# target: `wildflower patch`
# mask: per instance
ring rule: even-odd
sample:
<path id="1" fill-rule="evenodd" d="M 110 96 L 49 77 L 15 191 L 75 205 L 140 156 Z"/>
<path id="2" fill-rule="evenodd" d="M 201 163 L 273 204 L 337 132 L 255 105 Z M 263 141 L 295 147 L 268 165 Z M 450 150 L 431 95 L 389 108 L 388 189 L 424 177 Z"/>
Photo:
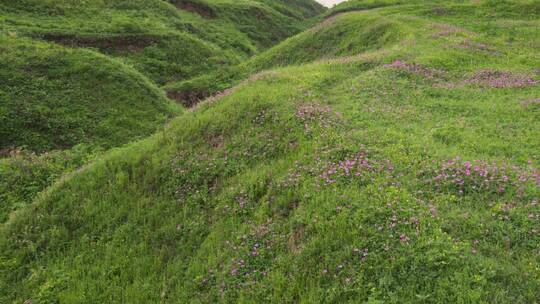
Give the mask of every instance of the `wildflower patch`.
<path id="1" fill-rule="evenodd" d="M 393 69 L 405 71 L 428 79 L 433 79 L 441 77 L 446 73 L 441 70 L 429 68 L 423 66 L 419 64 L 413 64 L 407 63 L 401 60 L 397 60 L 391 63 L 383 65 L 384 68 L 389 69 Z"/>
<path id="2" fill-rule="evenodd" d="M 437 24 L 433 27 L 438 31 L 430 36 L 432 37 L 430 38 L 435 38 L 444 37 L 459 33 L 464 33 L 468 31 L 465 31 L 465 30 L 452 25 L 446 24 Z"/>
<path id="3" fill-rule="evenodd" d="M 489 53 L 493 55 L 500 55 L 500 53 L 498 52 L 490 46 L 486 44 L 472 41 L 469 39 L 465 39 L 464 41 L 459 44 L 459 48 L 460 48 L 473 51 L 483 51 Z"/>
<path id="4" fill-rule="evenodd" d="M 295 113 L 295 117 L 300 120 L 304 127 L 305 133 L 311 133 L 314 126 L 319 126 L 325 129 L 335 126 L 338 122 L 341 115 L 338 113 L 333 111 L 331 107 L 327 105 L 323 105 L 318 103 L 305 103 L 298 106 Z"/>
<path id="5" fill-rule="evenodd" d="M 366 151 L 362 149 L 361 151 L 340 161 L 327 163 L 324 169 L 319 175 L 320 180 L 326 185 L 334 184 L 339 181 L 355 179 L 357 180 L 372 181 L 375 175 L 384 173 L 391 174 L 394 172 L 394 167 L 389 160 L 380 160 L 370 159 Z"/>
<path id="6" fill-rule="evenodd" d="M 539 171 L 531 166 L 525 169 L 520 168 L 516 166 L 510 166 L 506 164 L 490 163 L 481 160 L 469 161 L 462 161 L 459 157 L 440 163 L 434 161 L 435 167 L 432 172 L 432 177 L 427 181 L 437 189 L 453 192 L 460 194 L 469 194 L 473 193 L 502 195 L 507 192 L 512 192 L 519 196 L 523 196 L 528 188 L 540 188 L 540 175 Z"/>
<path id="7" fill-rule="evenodd" d="M 463 84 L 470 84 L 493 88 L 521 88 L 534 86 L 538 84 L 538 81 L 526 75 L 513 73 L 504 71 L 492 70 L 481 70 L 476 73 L 471 77 L 464 81 Z"/>

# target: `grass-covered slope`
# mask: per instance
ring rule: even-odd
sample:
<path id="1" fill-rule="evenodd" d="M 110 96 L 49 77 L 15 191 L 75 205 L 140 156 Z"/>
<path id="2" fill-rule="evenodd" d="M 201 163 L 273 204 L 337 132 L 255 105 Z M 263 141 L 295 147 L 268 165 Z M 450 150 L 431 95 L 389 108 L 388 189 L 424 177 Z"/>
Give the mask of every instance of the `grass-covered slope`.
<path id="1" fill-rule="evenodd" d="M 23 147 L 38 151 L 69 147 L 73 144 L 95 140 L 97 144 L 105 146 L 124 144 L 138 134 L 148 135 L 155 125 L 156 111 L 168 116 L 171 109 L 164 109 L 165 100 L 155 88 L 138 88 L 137 85 L 165 84 L 170 81 L 189 78 L 236 64 L 261 49 L 270 46 L 300 30 L 308 18 L 322 12 L 323 8 L 311 0 L 282 1 L 170 0 L 103 1 L 99 0 L 79 1 L 52 0 L 48 1 L 26 0 L 16 1 L 0 0 L 0 33 L 2 41 L 2 94 L 1 113 L 4 117 L 0 150 L 10 146 Z M 122 79 L 135 77 L 129 66 L 140 72 L 150 80 L 137 76 L 139 84 L 134 85 Z M 134 106 L 132 110 L 139 111 L 137 116 L 121 106 Z M 114 112 L 125 114 L 126 122 L 121 114 L 118 120 Z M 110 130 L 104 125 L 119 124 Z M 94 52 L 78 50 L 89 47 Z M 90 129 L 99 120 L 99 125 Z M 125 130 L 122 135 L 117 129 Z"/>
<path id="2" fill-rule="evenodd" d="M 171 0 L 101 1 L 95 0 L 74 2 L 61 0 L 45 1 L 28 0 L 16 1 L 2 0 L 0 4 L 0 25 L 6 30 L 72 47 L 94 48 L 106 54 L 121 58 L 157 83 L 162 84 L 172 81 L 190 78 L 224 66 L 235 64 L 262 49 L 266 48 L 303 29 L 306 19 L 322 12 L 324 8 L 311 0 L 299 0 L 289 3 L 284 1 L 228 0 Z"/>
<path id="3" fill-rule="evenodd" d="M 90 143 L 104 147 L 119 146 L 130 141 L 150 135 L 162 126 L 169 118 L 178 113 L 177 107 L 173 105 L 157 87 L 132 68 L 92 51 L 63 48 L 27 39 L 0 35 L 1 50 L 0 55 L 0 84 L 0 121 L 0 150 L 8 150 L 12 148 L 22 148 L 39 152 L 57 149 L 65 149 L 81 143 Z"/>
<path id="4" fill-rule="evenodd" d="M 13 210 L 32 200 L 35 195 L 54 181 L 56 177 L 81 165 L 80 161 L 71 161 L 72 153 L 83 159 L 88 158 L 82 152 L 95 149 L 100 150 L 118 146 L 153 133 L 180 111 L 157 86 L 175 80 L 186 79 L 237 64 L 253 54 L 297 32 L 306 26 L 307 19 L 323 11 L 322 7 L 311 0 L 285 1 L 265 1 L 189 0 L 167 1 L 160 0 L 110 1 L 92 0 L 82 1 L 0 0 L 0 102 L 0 157 L 19 155 L 11 159 L 2 160 L 0 168 L 0 223 Z M 53 150 L 62 150 L 45 156 L 33 155 Z M 82 145 L 73 151 L 66 151 L 76 145 Z"/>
<path id="5" fill-rule="evenodd" d="M 204 98 L 225 90 L 236 84 L 249 75 L 272 67 L 302 64 L 319 60 L 338 58 L 345 59 L 356 54 L 381 50 L 387 53 L 394 48 L 398 38 L 404 41 L 411 32 L 410 23 L 408 19 L 398 20 L 393 19 L 394 13 L 415 11 L 431 17 L 442 18 L 450 14 L 454 15 L 453 22 L 458 22 L 466 26 L 476 26 L 463 16 L 487 18 L 490 14 L 502 20 L 535 19 L 538 15 L 538 1 L 525 1 L 516 6 L 506 2 L 486 2 L 481 10 L 475 10 L 465 1 L 456 1 L 454 10 L 458 12 L 447 12 L 443 1 L 435 1 L 419 0 L 411 1 L 389 0 L 352 0 L 341 3 L 318 17 L 320 23 L 305 31 L 288 39 L 274 47 L 234 66 L 200 75 L 191 79 L 172 82 L 163 87 L 170 97 L 174 98 L 189 106 L 197 103 Z M 476 25 L 488 35 L 512 35 L 512 32 L 502 33 L 489 28 L 484 23 Z M 369 11 L 368 16 L 360 13 L 364 11 Z M 347 12 L 357 12 L 352 14 Z"/>
<path id="6" fill-rule="evenodd" d="M 282 66 L 303 64 L 318 60 L 349 56 L 365 52 L 384 48 L 388 49 L 406 34 L 409 26 L 406 22 L 401 22 L 380 14 L 373 13 L 368 16 L 364 16 L 360 14 L 341 14 L 326 18 L 310 29 L 288 39 L 278 45 L 247 60 L 235 66 L 210 72 L 191 79 L 170 83 L 164 87 L 170 97 L 174 98 L 189 106 L 195 104 L 206 97 L 228 88 L 249 75 L 265 69 Z"/>
<path id="7" fill-rule="evenodd" d="M 12 151 L 10 157 L 0 159 L 0 224 L 4 223 L 9 217 L 12 212 L 19 209 L 32 202 L 37 195 L 64 175 L 77 170 L 103 153 L 103 148 L 93 145 L 81 144 L 67 150 L 59 150 L 40 154 L 24 151 Z"/>
<path id="8" fill-rule="evenodd" d="M 69 303 L 537 303 L 540 295 L 540 154 L 540 114 L 538 3 L 533 1 L 467 1 L 431 6 L 393 6 L 338 16 L 368 26 L 380 18 L 399 25 L 390 43 L 346 53 L 330 49 L 329 57 L 337 58 L 255 74 L 239 86 L 177 117 L 165 130 L 145 140 L 114 151 L 80 171 L 62 179 L 31 204 L 12 215 L 0 229 L 0 302 Z"/>

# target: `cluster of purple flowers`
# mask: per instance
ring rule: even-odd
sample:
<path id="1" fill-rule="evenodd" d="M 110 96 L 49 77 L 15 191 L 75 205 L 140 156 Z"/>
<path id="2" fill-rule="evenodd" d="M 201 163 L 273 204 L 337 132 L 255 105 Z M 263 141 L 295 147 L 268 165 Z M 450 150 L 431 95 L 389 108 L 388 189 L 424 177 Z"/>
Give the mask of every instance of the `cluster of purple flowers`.
<path id="1" fill-rule="evenodd" d="M 440 77 L 445 74 L 444 71 L 425 67 L 419 64 L 410 64 L 400 60 L 397 60 L 392 63 L 383 65 L 384 68 L 391 69 L 395 69 L 402 70 L 430 79 Z"/>
<path id="2" fill-rule="evenodd" d="M 299 184 L 302 178 L 306 176 L 314 176 L 318 173 L 316 165 L 309 166 L 311 165 L 304 164 L 298 161 L 295 161 L 293 166 L 289 168 L 286 178 L 279 183 L 279 187 L 286 188 L 293 187 Z"/>
<path id="3" fill-rule="evenodd" d="M 267 266 L 259 261 L 267 259 L 271 251 L 275 239 L 279 237 L 286 237 L 283 235 L 277 234 L 273 228 L 276 224 L 270 217 L 265 222 L 251 227 L 249 233 L 238 235 L 230 240 L 225 240 L 225 244 L 232 253 L 236 256 L 228 262 L 230 262 L 229 275 L 235 278 L 236 286 L 244 286 L 256 284 L 263 277 L 267 276 L 268 272 Z"/>
<path id="4" fill-rule="evenodd" d="M 410 238 L 405 234 L 401 234 L 400 237 L 400 241 L 404 243 L 408 243 L 410 240 Z"/>
<path id="5" fill-rule="evenodd" d="M 236 200 L 240 208 L 240 209 L 244 209 L 248 203 L 248 198 L 244 195 L 243 194 L 236 197 Z"/>
<path id="6" fill-rule="evenodd" d="M 439 30 L 439 31 L 433 34 L 432 37 L 432 38 L 436 38 L 441 37 L 448 36 L 455 33 L 463 32 L 463 30 L 454 26 L 445 24 L 439 24 L 434 27 Z"/>
<path id="7" fill-rule="evenodd" d="M 297 109 L 296 113 L 296 117 L 304 121 L 315 120 L 319 120 L 324 118 L 324 117 L 329 114 L 333 112 L 330 106 L 321 105 L 316 103 L 309 103 L 307 104 L 301 104 Z"/>
<path id="8" fill-rule="evenodd" d="M 171 167 L 177 179 L 177 187 L 174 192 L 177 197 L 177 201 L 181 202 L 188 196 L 194 193 L 207 190 L 214 192 L 219 172 L 222 171 L 217 169 L 228 161 L 226 159 L 220 159 L 208 153 L 201 153 L 193 156 L 189 150 L 181 150 L 171 161 Z M 198 172 L 203 172 L 206 174 L 195 174 Z M 205 186 L 207 185 L 212 185 L 209 187 Z"/>
<path id="9" fill-rule="evenodd" d="M 399 60 L 397 60 L 389 64 L 386 64 L 382 67 L 389 69 L 396 69 L 406 71 L 423 77 L 429 79 L 434 79 L 438 80 L 434 86 L 444 88 L 453 88 L 471 84 L 494 88 L 521 88 L 533 86 L 538 84 L 538 81 L 527 75 L 513 73 L 505 71 L 491 70 L 488 69 L 479 71 L 469 78 L 456 83 L 441 81 L 442 76 L 444 76 L 445 72 L 437 69 L 427 68 L 419 64 L 412 64 Z M 492 51 L 487 45 L 479 43 L 474 43 L 467 40 L 461 45 L 466 48 L 473 48 L 488 51 Z"/>
<path id="10" fill-rule="evenodd" d="M 493 70 L 481 70 L 474 75 L 470 78 L 464 81 L 464 84 L 473 84 L 495 88 L 520 88 L 532 86 L 537 85 L 539 82 L 530 77 L 525 75 L 516 74 L 509 72 Z"/>
<path id="11" fill-rule="evenodd" d="M 318 104 L 319 103 L 309 103 L 305 104 L 298 105 L 295 115 L 303 124 L 306 132 L 311 132 L 310 124 L 315 122 L 319 123 L 324 127 L 330 127 L 332 123 L 332 114 L 333 112 L 330 106 Z"/>
<path id="12" fill-rule="evenodd" d="M 356 248 L 353 249 L 353 254 L 358 255 L 359 257 L 361 262 L 365 262 L 366 261 L 369 254 L 369 249 L 367 248 L 362 249 Z"/>
<path id="13" fill-rule="evenodd" d="M 236 276 L 238 273 L 239 269 L 241 269 L 245 268 L 245 261 L 243 259 L 239 259 L 235 262 L 236 266 L 231 269 L 231 275 Z"/>
<path id="14" fill-rule="evenodd" d="M 263 125 L 266 120 L 267 116 L 267 112 L 268 111 L 264 110 L 260 112 L 259 112 L 256 117 L 252 120 L 252 124 L 253 123 L 257 125 Z"/>
<path id="15" fill-rule="evenodd" d="M 530 166 L 528 169 L 524 170 L 515 166 L 499 165 L 495 163 L 490 164 L 484 161 L 463 161 L 458 157 L 445 162 L 435 170 L 435 177 L 430 180 L 437 188 L 448 188 L 455 189 L 459 194 L 477 192 L 492 193 L 496 193 L 500 194 L 506 192 L 509 188 L 516 189 L 519 194 L 529 185 L 540 187 L 540 175 L 538 171 Z"/>
<path id="16" fill-rule="evenodd" d="M 328 164 L 325 170 L 320 174 L 320 178 L 327 184 L 335 183 L 340 178 L 361 177 L 364 175 L 372 173 L 393 172 L 394 167 L 389 160 L 379 161 L 369 159 L 366 151 L 363 150 L 350 157 L 338 162 L 332 162 Z"/>

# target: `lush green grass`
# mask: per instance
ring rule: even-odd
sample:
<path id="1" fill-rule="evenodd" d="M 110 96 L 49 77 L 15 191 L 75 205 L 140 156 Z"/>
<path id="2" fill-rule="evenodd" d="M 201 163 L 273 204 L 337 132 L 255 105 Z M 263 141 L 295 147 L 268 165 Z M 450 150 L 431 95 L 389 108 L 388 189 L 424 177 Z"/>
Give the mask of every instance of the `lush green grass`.
<path id="1" fill-rule="evenodd" d="M 265 52 L 256 55 L 236 66 L 218 70 L 189 79 L 171 83 L 163 87 L 171 95 L 183 96 L 191 100 L 191 104 L 196 103 L 195 100 L 203 98 L 224 90 L 236 84 L 249 75 L 273 67 L 295 65 L 312 62 L 318 60 L 349 56 L 382 48 L 389 49 L 395 44 L 401 35 L 405 35 L 408 27 L 406 22 L 398 22 L 379 14 L 373 13 L 366 17 L 355 14 L 321 19 L 321 23 L 306 31 L 292 37 Z"/>
<path id="2" fill-rule="evenodd" d="M 171 81 L 187 79 L 224 66 L 235 64 L 262 49 L 269 47 L 299 31 L 305 27 L 306 18 L 312 17 L 323 11 L 323 7 L 310 0 L 297 0 L 290 3 L 286 1 L 228 0 L 171 0 L 170 2 L 161 0 L 113 1 L 94 0 L 79 2 L 58 0 L 50 1 L 25 0 L 16 2 L 5 0 L 0 2 L 0 26 L 6 30 L 71 46 L 91 47 L 124 60 L 159 84 L 164 84 Z M 195 9 L 188 9 L 185 5 Z"/>
<path id="3" fill-rule="evenodd" d="M 516 20 L 524 19 L 528 20 L 537 18 L 539 11 L 538 1 L 522 1 L 519 6 L 506 2 L 485 2 L 481 10 L 476 10 L 465 1 L 455 1 L 452 11 L 441 1 L 428 1 L 424 0 L 410 1 L 391 0 L 357 1 L 346 1 L 318 17 L 321 23 L 298 35 L 292 37 L 275 47 L 235 66 L 211 72 L 186 80 L 172 82 L 163 87 L 168 93 L 193 99 L 187 104 L 193 104 L 195 100 L 215 94 L 233 86 L 250 75 L 262 70 L 278 66 L 294 65 L 339 57 L 344 57 L 384 48 L 384 52 L 388 52 L 393 48 L 397 38 L 407 39 L 403 37 L 411 33 L 409 21 L 399 22 L 393 18 L 395 12 L 407 12 L 438 19 L 441 23 L 447 21 L 466 28 L 473 28 L 483 32 L 488 38 L 491 34 L 502 40 L 527 39 L 529 46 L 538 47 L 538 32 L 532 27 L 520 27 L 515 30 L 498 31 L 497 27 L 502 26 L 506 28 Z M 348 12 L 370 10 L 369 16 L 360 16 L 356 14 L 345 14 Z M 518 38 L 514 31 L 530 31 L 527 37 Z M 497 23 L 485 22 L 488 16 L 497 17 Z M 481 18 L 482 22 L 475 25 L 475 17 Z M 471 16 L 472 20 L 458 16 Z M 438 31 L 445 32 L 445 28 Z M 505 35 L 504 39 L 499 35 Z"/>
<path id="4" fill-rule="evenodd" d="M 64 175 L 80 168 L 92 160 L 97 158 L 103 150 L 101 147 L 80 144 L 73 148 L 68 150 L 48 152 L 38 155 L 30 152 L 22 151 L 8 158 L 0 159 L 0 223 L 4 223 L 13 211 L 22 208 L 33 201 L 36 195 L 52 184 Z"/>
<path id="5" fill-rule="evenodd" d="M 57 177 L 83 164 L 71 158 L 86 160 L 88 149 L 65 150 L 75 145 L 92 146 L 99 150 L 118 146 L 152 134 L 180 111 L 180 107 L 165 98 L 165 94 L 154 84 L 163 84 L 173 80 L 186 79 L 230 66 L 304 28 L 308 18 L 324 10 L 312 0 L 282 1 L 165 1 L 159 0 L 115 1 L 47 1 L 25 0 L 13 2 L 0 0 L 0 81 L 3 85 L 0 89 L 0 158 L 9 155 L 11 150 L 25 150 L 29 157 L 18 157 L 5 161 L 0 170 L 0 222 L 7 218 L 10 211 L 31 201 L 36 194 L 54 182 Z M 41 156 L 31 154 L 54 150 L 64 150 Z M 212 12 L 211 16 L 206 15 L 195 7 L 204 8 Z"/>
<path id="6" fill-rule="evenodd" d="M 17 37 L 0 36 L 1 45 L 0 62 L 3 67 L 0 71 L 0 81 L 3 85 L 0 89 L 1 102 L 0 107 L 0 149 L 19 148 L 40 152 L 56 149 L 65 149 L 80 143 L 91 143 L 104 147 L 118 146 L 138 138 L 147 136 L 159 129 L 165 122 L 179 111 L 178 107 L 166 98 L 162 92 L 142 75 L 130 67 L 89 50 L 68 49 Z"/>
<path id="7" fill-rule="evenodd" d="M 0 65 L 4 67 L 0 71 L 0 157 L 4 158 L 14 151 L 23 150 L 29 157 L 11 157 L 1 162 L 0 169 L 0 222 L 4 221 L 12 210 L 20 207 L 31 201 L 37 193 L 53 183 L 57 177 L 80 166 L 89 156 L 84 154 L 92 149 L 78 149 L 70 151 L 73 146 L 82 144 L 94 146 L 99 150 L 118 146 L 150 135 L 163 127 L 166 122 L 181 112 L 180 107 L 167 99 L 164 93 L 144 76 L 130 67 L 90 50 L 68 49 L 15 36 L 0 35 Z M 40 156 L 34 155 L 30 152 L 41 153 L 54 150 L 66 150 Z"/>
<path id="8" fill-rule="evenodd" d="M 320 27 L 335 26 L 345 40 L 332 40 L 327 46 L 308 31 L 283 43 L 297 50 L 290 61 L 279 53 L 289 51 L 280 45 L 259 56 L 272 64 L 295 64 L 255 75 L 220 98 L 212 99 L 179 116 L 154 136 L 111 152 L 47 189 L 31 204 L 14 213 L 0 229 L 0 301 L 10 303 L 31 299 L 34 303 L 422 303 L 538 303 L 540 294 L 540 158 L 540 74 L 538 1 L 465 1 L 454 4 L 390 6 L 361 12 L 349 12 Z M 363 44 L 371 28 L 386 23 L 389 31 Z M 327 51 L 311 55 L 310 46 Z M 300 43 L 306 43 L 306 54 L 301 54 Z"/>

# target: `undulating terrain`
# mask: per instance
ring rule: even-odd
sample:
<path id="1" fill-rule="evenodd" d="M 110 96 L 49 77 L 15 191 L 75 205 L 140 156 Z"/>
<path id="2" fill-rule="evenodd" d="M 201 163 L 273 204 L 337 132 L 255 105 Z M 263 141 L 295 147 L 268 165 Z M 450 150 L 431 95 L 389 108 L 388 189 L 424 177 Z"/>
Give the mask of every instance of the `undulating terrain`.
<path id="1" fill-rule="evenodd" d="M 108 149 L 149 136 L 164 127 L 166 122 L 183 111 L 184 98 L 177 93 L 165 91 L 161 87 L 169 82 L 182 81 L 214 71 L 226 70 L 313 23 L 309 18 L 323 12 L 324 8 L 311 0 L 280 1 L 178 0 L 169 2 L 161 0 L 115 0 L 111 1 L 91 0 L 82 1 L 0 0 L 0 120 L 0 174 L 0 223 L 5 221 L 13 210 L 32 201 L 36 195 L 66 173 L 76 170 Z"/>
<path id="2" fill-rule="evenodd" d="M 475 0 L 449 1 L 351 0 L 328 10 L 310 0 L 131 0 L 20 0 L 0 0 L 0 303 L 540 303 L 540 0 Z"/>

